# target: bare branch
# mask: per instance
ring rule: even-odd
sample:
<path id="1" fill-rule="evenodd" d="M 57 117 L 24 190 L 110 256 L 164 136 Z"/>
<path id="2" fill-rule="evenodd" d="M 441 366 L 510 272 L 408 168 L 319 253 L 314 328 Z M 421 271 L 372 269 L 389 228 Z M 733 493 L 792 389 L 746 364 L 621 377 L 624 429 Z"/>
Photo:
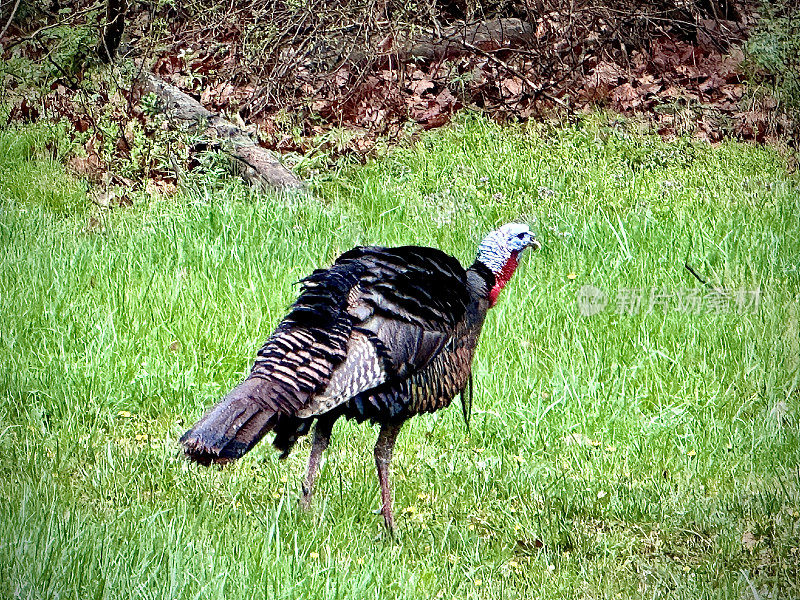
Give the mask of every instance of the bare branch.
<path id="1" fill-rule="evenodd" d="M 542 86 L 538 86 L 523 73 L 498 57 L 493 54 L 478 47 L 464 39 L 456 37 L 453 40 L 473 52 L 488 59 L 491 62 L 501 67 L 510 74 L 524 82 L 531 90 L 535 96 L 541 96 L 557 104 L 569 112 L 573 112 L 572 108 L 563 100 L 552 95 L 545 91 Z M 434 31 L 427 29 L 420 29 L 430 35 L 435 35 Z"/>

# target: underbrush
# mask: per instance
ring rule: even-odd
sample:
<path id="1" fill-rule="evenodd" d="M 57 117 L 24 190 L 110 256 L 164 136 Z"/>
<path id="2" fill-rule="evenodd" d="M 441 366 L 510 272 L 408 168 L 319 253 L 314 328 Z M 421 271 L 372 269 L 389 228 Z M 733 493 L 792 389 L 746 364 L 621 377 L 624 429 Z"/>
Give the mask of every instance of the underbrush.
<path id="1" fill-rule="evenodd" d="M 800 116 L 800 33 L 800 10 L 794 2 L 784 0 L 777 2 L 763 2 L 762 7 L 762 16 L 745 46 L 747 59 L 745 66 L 752 88 L 773 97 L 783 111 L 789 114 L 797 121 Z"/>
<path id="2" fill-rule="evenodd" d="M 42 122 L 22 127 L 15 127 L 0 131 L 0 198 L 5 203 L 12 199 L 43 208 L 58 214 L 83 213 L 87 208 L 87 183 L 65 173 L 64 163 L 73 148 L 65 132 L 68 123 L 57 124 Z"/>
<path id="3" fill-rule="evenodd" d="M 798 407 L 800 191 L 781 158 L 768 148 L 727 142 L 715 148 L 687 138 L 670 143 L 637 132 L 632 124 L 598 115 L 561 128 L 535 125 L 501 128 L 473 115 L 461 115 L 456 122 L 381 160 L 320 176 L 313 184 L 320 201 L 275 199 L 235 184 L 191 185 L 170 196 L 141 193 L 130 207 L 111 209 L 88 202 L 83 181 L 64 175 L 58 131 L 39 126 L 0 133 L 0 309 L 0 445 L 0 594 L 10 597 L 308 598 L 594 598 L 791 598 L 800 595 L 800 411 Z M 225 470 L 191 468 L 179 455 L 176 440 L 185 429 L 247 372 L 252 358 L 297 293 L 295 281 L 358 243 L 435 245 L 469 263 L 484 232 L 512 218 L 530 223 L 543 243 L 542 251 L 527 257 L 488 318 L 475 364 L 476 392 L 471 433 L 465 431 L 458 406 L 410 421 L 400 435 L 394 466 L 400 540 L 392 541 L 382 531 L 371 449 L 375 434 L 366 424 L 338 423 L 312 511 L 306 515 L 295 506 L 308 443 L 281 463 L 265 443 Z M 709 284 L 704 286 L 685 268 L 685 262 Z"/>

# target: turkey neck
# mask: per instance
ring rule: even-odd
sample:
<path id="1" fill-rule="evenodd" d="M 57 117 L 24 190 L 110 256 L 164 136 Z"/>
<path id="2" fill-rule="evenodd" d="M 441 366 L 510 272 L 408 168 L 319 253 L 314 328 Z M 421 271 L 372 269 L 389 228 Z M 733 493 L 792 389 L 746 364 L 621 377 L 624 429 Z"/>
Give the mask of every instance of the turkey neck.
<path id="1" fill-rule="evenodd" d="M 500 293 L 505 286 L 510 280 L 519 264 L 519 251 L 514 251 L 509 257 L 499 272 L 493 273 L 494 281 L 489 294 L 490 307 L 494 307 L 497 302 Z"/>
<path id="2" fill-rule="evenodd" d="M 467 285 L 471 300 L 467 310 L 466 319 L 468 328 L 476 327 L 480 329 L 486 316 L 488 309 L 494 304 L 491 297 L 496 283 L 496 278 L 493 272 L 485 265 L 476 260 L 466 272 L 467 278 Z"/>

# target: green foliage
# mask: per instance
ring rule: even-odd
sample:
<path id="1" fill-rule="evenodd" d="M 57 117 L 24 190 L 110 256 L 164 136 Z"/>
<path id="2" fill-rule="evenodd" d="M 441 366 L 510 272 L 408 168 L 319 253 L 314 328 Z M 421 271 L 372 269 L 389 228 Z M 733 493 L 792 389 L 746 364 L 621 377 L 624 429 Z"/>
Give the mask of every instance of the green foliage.
<path id="1" fill-rule="evenodd" d="M 9 132 L 0 142 L 15 158 L 0 173 L 0 362 L 0 595 L 9 597 L 220 598 L 699 598 L 797 597 L 800 586 L 800 441 L 798 397 L 799 189 L 776 154 L 767 148 L 727 143 L 715 148 L 687 140 L 669 144 L 598 116 L 564 128 L 533 126 L 504 129 L 466 114 L 450 128 L 425 134 L 416 146 L 316 182 L 323 201 L 282 201 L 250 192 L 240 185 L 198 188 L 122 210 L 64 216 L 51 210 L 48 187 L 29 180 L 27 195 L 7 192 L 23 163 L 43 160 L 45 133 Z M 476 393 L 471 433 L 466 437 L 458 406 L 411 420 L 400 435 L 395 461 L 395 495 L 401 538 L 394 543 L 383 535 L 371 449 L 375 434 L 368 425 L 337 423 L 312 513 L 299 511 L 295 501 L 309 446 L 305 441 L 282 463 L 264 442 L 238 463 L 222 470 L 190 468 L 178 455 L 178 435 L 245 374 L 254 354 L 296 295 L 295 281 L 357 243 L 436 245 L 470 263 L 480 237 L 497 222 L 523 217 L 537 229 L 544 249 L 527 257 L 488 318 L 475 365 Z M 682 265 L 687 260 L 716 286 L 764 290 L 760 309 L 688 312 L 660 307 L 632 314 L 609 309 L 591 317 L 580 315 L 577 300 L 581 285 L 593 285 L 618 296 L 622 289 L 677 290 L 699 286 Z"/>
<path id="2" fill-rule="evenodd" d="M 143 96 L 140 107 L 145 119 L 129 103 L 128 91 L 132 89 L 137 67 L 131 63 L 108 66 L 100 65 L 95 54 L 98 31 L 96 27 L 69 24 L 46 28 L 30 41 L 11 49 L 6 60 L 0 62 L 0 117 L 4 123 L 11 119 L 38 121 L 33 130 L 41 132 L 48 128 L 59 128 L 62 147 L 79 160 L 90 159 L 87 167 L 78 170 L 97 186 L 113 176 L 127 181 L 126 197 L 141 195 L 143 183 L 155 179 L 159 183 L 179 177 L 186 186 L 217 186 L 222 178 L 230 175 L 231 169 L 228 159 L 213 152 L 190 151 L 191 147 L 203 142 L 201 135 L 187 123 L 168 123 L 154 94 Z M 97 11 L 88 11 L 88 23 L 95 19 Z M 68 8 L 58 12 L 64 18 L 74 9 Z M 61 210 L 70 210 L 76 206 L 64 204 Z M 22 186 L 18 193 L 29 193 Z"/>
<path id="3" fill-rule="evenodd" d="M 17 126 L 0 131 L 0 199 L 3 203 L 40 205 L 57 214 L 65 215 L 76 211 L 83 212 L 87 207 L 85 183 L 64 173 L 63 161 L 73 148 L 68 135 L 68 123 L 56 124 L 41 122 L 22 127 Z"/>
<path id="4" fill-rule="evenodd" d="M 761 7 L 762 16 L 745 47 L 747 60 L 746 64 L 751 82 L 756 85 L 767 85 L 774 96 L 787 110 L 796 116 L 800 116 L 800 10 L 795 2 L 787 0 L 776 2 L 764 2 Z"/>
<path id="5" fill-rule="evenodd" d="M 39 33 L 33 42 L 36 58 L 32 58 L 13 51 L 7 60 L 0 61 L 0 91 L 10 82 L 17 84 L 24 82 L 25 87 L 45 94 L 55 80 L 65 80 L 76 83 L 80 80 L 86 67 L 97 62 L 94 51 L 97 43 L 97 30 L 91 26 L 66 24 L 49 28 Z M 72 8 L 63 8 L 60 13 L 69 13 Z"/>

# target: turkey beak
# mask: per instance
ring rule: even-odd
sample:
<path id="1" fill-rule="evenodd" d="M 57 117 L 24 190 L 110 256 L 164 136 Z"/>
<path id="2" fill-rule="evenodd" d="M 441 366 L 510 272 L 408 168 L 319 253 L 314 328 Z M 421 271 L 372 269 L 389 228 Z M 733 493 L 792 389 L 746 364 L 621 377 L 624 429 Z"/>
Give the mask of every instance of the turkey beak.
<path id="1" fill-rule="evenodd" d="M 527 247 L 532 249 L 534 251 L 541 249 L 541 244 L 537 239 L 532 236 L 531 236 L 530 240 L 527 245 Z"/>

